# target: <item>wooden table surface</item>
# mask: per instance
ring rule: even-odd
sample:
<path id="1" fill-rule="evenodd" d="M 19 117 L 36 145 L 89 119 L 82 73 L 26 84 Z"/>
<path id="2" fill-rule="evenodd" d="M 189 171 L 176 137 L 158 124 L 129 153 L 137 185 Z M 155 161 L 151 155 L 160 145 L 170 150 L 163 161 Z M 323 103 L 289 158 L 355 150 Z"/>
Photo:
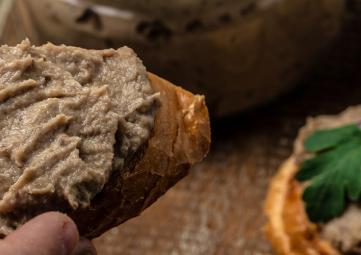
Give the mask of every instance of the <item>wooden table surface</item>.
<path id="1" fill-rule="evenodd" d="M 187 177 L 180 182 L 140 216 L 110 231 L 95 241 L 100 255 L 185 255 L 272 254 L 271 249 L 264 236 L 262 230 L 265 219 L 262 212 L 263 202 L 269 181 L 279 165 L 291 153 L 293 140 L 298 130 L 305 122 L 306 117 L 321 114 L 336 114 L 348 106 L 361 103 L 361 21 L 352 18 L 352 25 L 346 26 L 339 41 L 334 45 L 332 51 L 323 60 L 317 69 L 292 92 L 277 99 L 271 104 L 241 115 L 213 121 L 213 146 L 211 152 L 206 160 L 192 169 Z"/>

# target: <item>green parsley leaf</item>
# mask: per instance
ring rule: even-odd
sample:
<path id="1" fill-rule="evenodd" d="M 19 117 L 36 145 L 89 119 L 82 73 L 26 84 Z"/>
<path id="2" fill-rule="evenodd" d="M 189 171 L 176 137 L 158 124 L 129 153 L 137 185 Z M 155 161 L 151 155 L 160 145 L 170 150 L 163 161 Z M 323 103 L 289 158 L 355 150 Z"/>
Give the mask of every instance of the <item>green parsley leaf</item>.
<path id="1" fill-rule="evenodd" d="M 346 207 L 348 201 L 359 201 L 361 194 L 361 130 L 357 125 L 353 124 L 339 128 L 317 131 L 305 141 L 305 147 L 306 151 L 316 153 L 314 157 L 303 162 L 300 171 L 296 174 L 296 179 L 300 181 L 307 181 L 307 185 L 303 195 L 307 213 L 311 221 L 316 222 L 326 222 L 342 214 Z"/>

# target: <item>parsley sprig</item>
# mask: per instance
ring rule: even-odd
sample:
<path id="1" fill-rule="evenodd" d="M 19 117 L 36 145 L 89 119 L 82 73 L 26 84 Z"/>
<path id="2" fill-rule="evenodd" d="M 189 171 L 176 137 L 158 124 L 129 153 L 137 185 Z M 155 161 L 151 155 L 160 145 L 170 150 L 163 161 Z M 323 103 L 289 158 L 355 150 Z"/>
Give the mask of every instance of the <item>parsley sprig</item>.
<path id="1" fill-rule="evenodd" d="M 361 194 L 361 130 L 356 124 L 352 124 L 338 128 L 317 131 L 306 140 L 304 144 L 306 151 L 316 154 L 312 158 L 304 161 L 299 172 L 295 178 L 300 181 L 307 181 L 307 185 L 303 195 L 307 213 L 311 221 L 316 222 L 326 222 L 342 214 L 350 201 L 359 201 Z"/>

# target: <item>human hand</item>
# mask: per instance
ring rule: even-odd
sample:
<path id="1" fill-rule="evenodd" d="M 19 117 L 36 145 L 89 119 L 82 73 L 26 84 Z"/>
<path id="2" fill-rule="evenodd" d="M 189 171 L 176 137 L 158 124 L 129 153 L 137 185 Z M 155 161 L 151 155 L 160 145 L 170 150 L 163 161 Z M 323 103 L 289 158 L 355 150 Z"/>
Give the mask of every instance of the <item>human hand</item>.
<path id="1" fill-rule="evenodd" d="M 0 240 L 0 255 L 96 255 L 96 251 L 91 242 L 85 239 L 79 238 L 78 230 L 74 222 L 70 218 L 63 214 L 55 212 L 49 212 L 36 217 L 2 240 Z"/>

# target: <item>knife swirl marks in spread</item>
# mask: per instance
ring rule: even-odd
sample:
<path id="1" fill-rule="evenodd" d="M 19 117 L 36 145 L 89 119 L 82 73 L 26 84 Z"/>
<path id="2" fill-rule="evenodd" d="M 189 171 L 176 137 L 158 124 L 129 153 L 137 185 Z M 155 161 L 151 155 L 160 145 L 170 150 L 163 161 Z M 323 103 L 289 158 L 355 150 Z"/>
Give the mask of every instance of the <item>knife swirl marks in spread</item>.
<path id="1" fill-rule="evenodd" d="M 121 169 L 125 158 L 133 153 L 148 140 L 152 131 L 158 100 L 148 81 L 146 70 L 133 51 L 125 47 L 115 50 L 86 50 L 74 47 L 55 46 L 50 43 L 40 47 L 33 47 L 27 39 L 15 47 L 5 46 L 0 47 L 0 224 L 6 228 L 0 231 L 5 234 L 22 222 L 21 213 L 32 205 L 33 212 L 27 213 L 35 215 L 49 209 L 65 210 L 88 206 L 91 200 L 104 186 L 112 172 Z"/>

